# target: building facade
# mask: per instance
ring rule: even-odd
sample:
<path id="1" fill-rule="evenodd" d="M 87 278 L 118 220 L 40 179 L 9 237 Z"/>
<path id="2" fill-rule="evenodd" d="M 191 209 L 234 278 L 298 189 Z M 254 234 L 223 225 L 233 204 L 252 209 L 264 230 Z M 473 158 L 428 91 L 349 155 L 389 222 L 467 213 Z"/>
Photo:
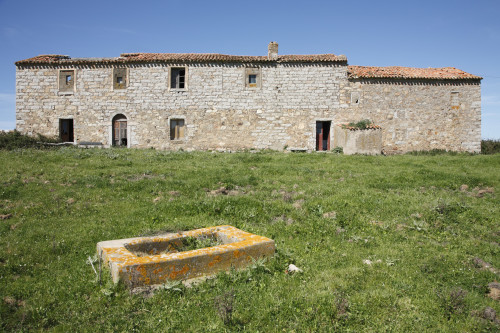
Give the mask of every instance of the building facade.
<path id="1" fill-rule="evenodd" d="M 481 78 L 454 68 L 421 69 L 402 67 L 375 67 L 349 66 L 344 55 L 278 55 L 278 43 L 270 42 L 267 56 L 240 56 L 207 54 L 131 53 L 115 58 L 72 58 L 60 55 L 43 55 L 16 62 L 16 129 L 22 133 L 58 136 L 63 140 L 77 144 L 98 143 L 106 147 L 119 146 L 176 150 L 229 150 L 250 149 L 329 150 L 333 139 L 332 127 L 343 123 L 369 119 L 382 128 L 382 148 L 387 153 L 399 153 L 415 150 L 441 149 L 476 152 L 480 150 L 481 95 L 480 90 Z"/>

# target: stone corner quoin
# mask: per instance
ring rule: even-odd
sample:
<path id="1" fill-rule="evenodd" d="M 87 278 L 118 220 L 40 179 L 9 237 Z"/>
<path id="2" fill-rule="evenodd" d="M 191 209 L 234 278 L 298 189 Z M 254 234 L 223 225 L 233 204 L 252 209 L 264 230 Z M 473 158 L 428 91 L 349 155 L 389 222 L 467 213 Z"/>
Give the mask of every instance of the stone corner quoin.
<path id="1" fill-rule="evenodd" d="M 73 58 L 61 55 L 43 55 L 16 62 L 16 129 L 23 133 L 59 136 L 64 142 L 83 143 L 106 147 L 119 146 L 173 150 L 234 150 L 255 148 L 281 150 L 288 146 L 306 150 L 329 150 L 334 148 L 335 125 L 369 119 L 381 128 L 381 149 L 387 153 L 403 153 L 407 151 L 441 149 L 456 151 L 479 152 L 481 136 L 481 78 L 452 67 L 426 68 L 349 66 L 344 55 L 278 55 L 278 43 L 271 42 L 266 56 L 239 56 L 214 54 L 127 53 L 115 58 Z"/>

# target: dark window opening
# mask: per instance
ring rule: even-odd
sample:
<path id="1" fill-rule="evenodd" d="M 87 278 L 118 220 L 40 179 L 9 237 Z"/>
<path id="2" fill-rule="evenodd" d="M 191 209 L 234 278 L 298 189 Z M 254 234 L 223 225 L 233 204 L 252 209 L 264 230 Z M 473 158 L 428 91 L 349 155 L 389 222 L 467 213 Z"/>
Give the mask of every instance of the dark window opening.
<path id="1" fill-rule="evenodd" d="M 170 122 L 170 139 L 172 140 L 176 140 L 184 138 L 184 127 L 185 129 L 184 123 L 184 119 L 171 119 Z"/>
<path id="2" fill-rule="evenodd" d="M 257 75 L 255 74 L 250 74 L 248 77 L 250 86 L 256 86 L 257 82 Z"/>
<path id="3" fill-rule="evenodd" d="M 172 68 L 171 71 L 171 86 L 169 87 L 176 89 L 184 89 L 185 87 L 185 72 L 186 72 L 184 68 Z"/>
<path id="4" fill-rule="evenodd" d="M 323 151 L 330 150 L 330 133 L 331 121 L 317 121 L 316 124 L 316 150 L 319 151 Z"/>
<path id="5" fill-rule="evenodd" d="M 60 119 L 59 122 L 59 136 L 62 142 L 73 142 L 74 140 L 74 136 L 73 119 Z"/>
<path id="6" fill-rule="evenodd" d="M 124 115 L 120 114 L 114 117 L 112 121 L 113 129 L 112 127 L 113 135 L 113 143 L 112 141 L 113 146 L 127 146 L 127 119 Z"/>
<path id="7" fill-rule="evenodd" d="M 248 88 L 260 88 L 261 84 L 261 79 L 260 74 L 261 69 L 252 67 L 250 68 L 245 68 L 245 86 Z"/>
<path id="8" fill-rule="evenodd" d="M 117 77 L 116 82 L 116 83 L 120 85 L 124 83 L 123 78 L 124 77 Z"/>

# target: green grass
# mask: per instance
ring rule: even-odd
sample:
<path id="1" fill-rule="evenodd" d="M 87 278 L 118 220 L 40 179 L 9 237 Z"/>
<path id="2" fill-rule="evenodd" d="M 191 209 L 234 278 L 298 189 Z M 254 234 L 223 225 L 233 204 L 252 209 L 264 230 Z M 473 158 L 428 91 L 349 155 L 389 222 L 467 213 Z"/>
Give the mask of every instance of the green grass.
<path id="1" fill-rule="evenodd" d="M 374 156 L 347 156 L 332 154 L 290 154 L 270 152 L 222 154 L 115 149 L 92 150 L 64 148 L 49 151 L 31 150 L 0 151 L 0 214 L 13 216 L 0 222 L 0 331 L 50 330 L 63 331 L 221 331 L 301 332 L 306 331 L 398 332 L 417 331 L 472 332 L 499 330 L 495 323 L 472 316 L 490 306 L 500 313 L 499 303 L 486 296 L 488 283 L 498 280 L 498 275 L 475 264 L 474 258 L 479 258 L 500 270 L 500 203 L 497 198 L 500 187 L 500 155 Z M 106 270 L 100 286 L 87 258 L 96 254 L 96 242 L 178 230 L 229 224 L 246 231 L 274 239 L 278 250 L 275 258 L 267 262 L 256 262 L 247 270 L 224 274 L 192 288 L 170 283 L 150 297 L 132 294 L 120 285 L 114 286 Z M 303 273 L 289 274 L 285 272 L 290 262 L 302 269 Z"/>

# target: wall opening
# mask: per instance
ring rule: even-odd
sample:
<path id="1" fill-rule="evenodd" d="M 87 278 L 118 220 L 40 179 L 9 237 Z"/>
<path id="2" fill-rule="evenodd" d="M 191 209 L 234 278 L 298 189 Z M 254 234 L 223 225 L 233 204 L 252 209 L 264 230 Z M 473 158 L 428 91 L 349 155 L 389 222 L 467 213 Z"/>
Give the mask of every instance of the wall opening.
<path id="1" fill-rule="evenodd" d="M 319 151 L 323 151 L 330 150 L 330 135 L 331 121 L 317 121 L 316 124 L 316 150 Z"/>
<path id="2" fill-rule="evenodd" d="M 113 138 L 113 146 L 123 146 L 127 147 L 127 118 L 123 114 L 119 114 L 114 117 L 113 118 L 112 122 L 113 130 L 112 128 Z"/>
<path id="3" fill-rule="evenodd" d="M 184 138 L 185 134 L 185 124 L 184 119 L 170 119 L 170 139 L 173 140 L 179 140 Z"/>
<path id="4" fill-rule="evenodd" d="M 74 142 L 74 134 L 73 119 L 59 119 L 59 136 L 62 142 Z"/>

